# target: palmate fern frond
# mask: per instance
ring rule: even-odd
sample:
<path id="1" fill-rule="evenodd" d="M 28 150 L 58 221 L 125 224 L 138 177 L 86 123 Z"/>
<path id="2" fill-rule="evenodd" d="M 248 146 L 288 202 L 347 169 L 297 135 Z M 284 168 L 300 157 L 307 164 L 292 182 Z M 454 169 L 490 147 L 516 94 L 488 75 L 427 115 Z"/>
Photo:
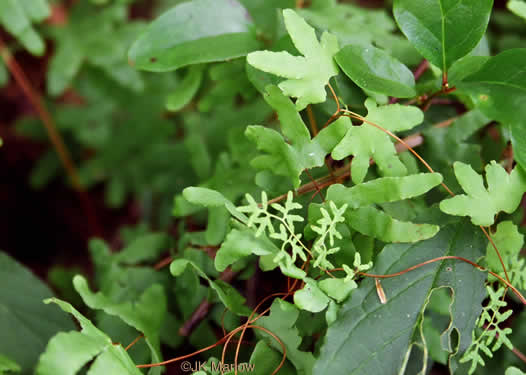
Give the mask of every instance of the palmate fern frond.
<path id="1" fill-rule="evenodd" d="M 501 285 L 496 291 L 488 285 L 487 289 L 490 299 L 488 303 L 483 309 L 476 323 L 477 328 L 472 333 L 472 343 L 460 360 L 460 363 L 471 362 L 471 366 L 468 373 L 470 375 L 474 373 L 478 365 L 484 366 L 485 362 L 482 356 L 483 352 L 487 357 L 492 358 L 494 352 L 500 349 L 503 344 L 511 350 L 514 347 L 508 337 L 512 332 L 512 328 L 501 328 L 500 325 L 506 321 L 512 314 L 512 310 L 500 311 L 507 306 L 507 302 L 503 298 L 507 289 Z"/>

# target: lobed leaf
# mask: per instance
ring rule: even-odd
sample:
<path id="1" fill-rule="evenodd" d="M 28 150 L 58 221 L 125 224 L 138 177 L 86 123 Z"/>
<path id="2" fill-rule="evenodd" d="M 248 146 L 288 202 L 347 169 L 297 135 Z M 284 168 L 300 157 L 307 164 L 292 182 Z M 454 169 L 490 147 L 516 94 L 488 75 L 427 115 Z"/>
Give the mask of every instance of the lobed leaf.
<path id="1" fill-rule="evenodd" d="M 275 174 L 290 177 L 295 187 L 301 185 L 300 176 L 303 170 L 323 165 L 326 157 L 338 143 L 352 126 L 348 118 L 343 117 L 334 122 L 329 126 L 320 131 L 316 137 L 310 139 L 309 132 L 291 100 L 284 96 L 276 86 L 268 86 L 265 99 L 277 112 L 285 139 L 277 131 L 261 126 L 248 126 L 245 133 L 248 138 L 257 144 L 258 149 L 267 153 L 259 156 L 252 160 L 251 165 L 258 169 L 270 169 Z"/>
<path id="2" fill-rule="evenodd" d="M 444 200 L 440 203 L 440 209 L 447 214 L 461 216 L 470 216 L 473 224 L 476 225 L 488 226 L 494 224 L 494 217 L 498 212 L 503 211 L 507 213 L 513 213 L 518 206 L 526 189 L 526 177 L 519 167 L 515 167 L 509 175 L 505 169 L 494 161 L 493 161 L 485 167 L 486 174 L 487 188 L 483 184 L 482 176 L 476 173 L 471 166 L 457 161 L 454 165 L 455 174 L 459 183 L 467 194 L 458 195 L 452 198 Z"/>
<path id="3" fill-rule="evenodd" d="M 357 184 L 363 181 L 368 170 L 371 157 L 375 161 L 381 174 L 385 176 L 402 176 L 407 174 L 407 169 L 398 157 L 393 143 L 388 135 L 370 124 L 364 123 L 360 126 L 354 126 L 349 129 L 342 140 L 338 143 L 332 152 L 332 157 L 336 160 L 341 160 L 350 155 L 354 156 L 352 163 L 351 174 L 353 182 Z M 423 121 L 423 114 L 421 110 L 415 107 L 396 104 L 378 107 L 374 100 L 368 99 L 364 102 L 369 114 L 364 118 L 370 122 L 377 124 L 392 132 L 411 129 Z"/>
<path id="4" fill-rule="evenodd" d="M 170 271 L 174 277 L 182 274 L 188 265 L 192 266 L 199 276 L 207 280 L 211 288 L 215 290 L 220 300 L 226 307 L 237 315 L 246 316 L 250 315 L 251 311 L 244 304 L 245 298 L 241 296 L 237 290 L 229 284 L 224 282 L 221 280 L 212 280 L 193 262 L 186 259 L 175 259 L 170 266 Z"/>
<path id="5" fill-rule="evenodd" d="M 518 257 L 524 242 L 524 237 L 518 230 L 517 226 L 511 221 L 503 221 L 498 224 L 495 233 L 490 233 L 490 235 L 501 256 L 506 267 L 513 267 L 513 264 L 518 262 Z M 498 273 L 503 273 L 501 262 L 492 244 L 488 242 L 485 260 L 488 267 L 491 270 Z"/>
<path id="6" fill-rule="evenodd" d="M 276 255 L 280 250 L 265 236 L 256 237 L 254 232 L 251 230 L 240 230 L 234 229 L 226 236 L 225 240 L 217 252 L 214 260 L 215 264 L 215 268 L 219 271 L 223 271 L 230 265 L 252 254 L 259 256 Z"/>
<path id="7" fill-rule="evenodd" d="M 44 53 L 45 47 L 44 41 L 36 31 L 32 27 L 33 22 L 38 23 L 50 16 L 51 12 L 50 8 L 46 0 L 2 0 L 0 3 L 0 22 L 8 32 L 15 36 L 29 52 L 35 55 L 40 56 Z"/>
<path id="8" fill-rule="evenodd" d="M 317 39 L 314 29 L 305 22 L 303 18 L 291 9 L 284 9 L 283 15 L 286 28 L 296 48 L 303 56 L 293 56 L 286 52 L 259 51 L 251 53 L 247 56 L 247 63 L 264 72 L 271 73 L 288 79 L 278 85 L 285 95 L 297 98 L 296 109 L 303 110 L 308 104 L 321 103 L 326 100 L 326 94 L 325 87 L 331 77 L 339 73 L 333 57 L 339 49 L 336 37 L 326 32 L 322 34 L 321 43 Z"/>
<path id="9" fill-rule="evenodd" d="M 160 332 L 166 309 L 166 299 L 162 285 L 157 284 L 151 285 L 140 297 L 138 301 L 134 302 L 116 302 L 101 292 L 94 293 L 90 290 L 85 278 L 77 274 L 73 280 L 73 285 L 82 298 L 85 304 L 93 309 L 100 309 L 110 315 L 116 316 L 132 327 L 143 333 L 152 353 L 152 361 L 158 362 L 162 360 L 160 348 Z M 102 362 L 110 361 L 110 358 L 101 360 Z"/>
<path id="10" fill-rule="evenodd" d="M 107 374 L 109 370 L 114 375 L 138 375 L 142 374 L 121 345 L 114 345 L 111 338 L 97 328 L 86 318 L 68 303 L 55 298 L 44 300 L 45 304 L 56 303 L 64 311 L 73 315 L 81 325 L 81 332 L 74 331 L 66 333 L 60 333 L 51 339 L 45 351 L 41 356 L 36 371 L 36 375 L 65 375 L 74 374 L 93 358 L 96 359 L 87 373 L 91 375 L 100 375 Z"/>
<path id="11" fill-rule="evenodd" d="M 298 347 L 300 346 L 302 339 L 295 324 L 298 319 L 300 312 L 296 306 L 286 301 L 279 299 L 275 299 L 271 306 L 270 315 L 262 317 L 258 320 L 258 324 L 267 329 L 277 336 L 285 346 L 286 350 L 287 358 L 294 366 L 298 375 L 311 375 L 315 360 L 313 353 L 301 351 Z M 283 350 L 280 344 L 267 334 L 258 332 L 259 335 L 265 338 L 269 346 L 281 352 Z"/>

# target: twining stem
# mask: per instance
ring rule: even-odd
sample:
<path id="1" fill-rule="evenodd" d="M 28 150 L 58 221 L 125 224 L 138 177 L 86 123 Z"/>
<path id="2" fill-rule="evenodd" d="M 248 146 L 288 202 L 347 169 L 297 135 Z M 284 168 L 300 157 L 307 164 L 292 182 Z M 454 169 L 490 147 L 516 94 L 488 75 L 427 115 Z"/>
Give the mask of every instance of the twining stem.
<path id="1" fill-rule="evenodd" d="M 394 273 L 381 275 L 377 274 L 373 274 L 357 271 L 356 274 L 366 277 L 375 278 L 390 278 L 397 277 L 431 263 L 443 260 L 452 259 L 459 260 L 465 262 L 482 271 L 486 271 L 501 281 L 506 287 L 511 289 L 521 302 L 526 305 L 526 301 L 525 297 L 521 294 L 519 290 L 512 285 L 512 284 L 496 273 L 468 259 L 462 257 L 456 256 L 443 256 L 434 258 L 410 267 L 404 270 Z M 335 268 L 329 272 L 340 271 L 344 271 L 344 268 Z"/>

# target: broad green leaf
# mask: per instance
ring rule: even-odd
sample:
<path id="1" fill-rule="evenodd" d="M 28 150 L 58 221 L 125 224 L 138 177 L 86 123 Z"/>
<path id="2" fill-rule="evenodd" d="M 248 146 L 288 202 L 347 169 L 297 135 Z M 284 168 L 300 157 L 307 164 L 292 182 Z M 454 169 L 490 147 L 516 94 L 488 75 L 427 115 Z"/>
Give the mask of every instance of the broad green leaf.
<path id="1" fill-rule="evenodd" d="M 256 38 L 251 18 L 245 8 L 236 0 L 196 0 L 180 4 L 167 12 L 154 21 L 132 46 L 129 52 L 129 59 L 134 66 L 139 69 L 158 72 L 174 70 L 187 65 L 210 62 L 227 60 L 242 56 L 259 48 L 259 43 Z"/>
<path id="2" fill-rule="evenodd" d="M 298 375 L 310 375 L 315 362 L 315 359 L 312 353 L 299 350 L 298 348 L 302 340 L 297 327 L 295 325 L 300 312 L 296 306 L 280 299 L 275 299 L 271 306 L 270 315 L 260 318 L 257 324 L 267 329 L 280 338 L 286 348 L 287 359 L 293 364 L 296 369 Z M 280 344 L 267 334 L 258 331 L 257 333 L 266 339 L 269 346 L 281 352 L 283 350 Z"/>
<path id="3" fill-rule="evenodd" d="M 44 351 L 47 342 L 56 332 L 75 329 L 73 322 L 54 308 L 42 304 L 42 300 L 53 296 L 49 288 L 26 268 L 5 253 L 0 251 L 0 302 L 0 330 L 2 339 L 0 341 L 0 353 L 6 356 L 20 365 L 22 374 L 31 374 L 40 354 Z"/>
<path id="4" fill-rule="evenodd" d="M 319 282 L 318 284 L 321 290 L 330 297 L 335 299 L 339 303 L 346 299 L 353 290 L 357 288 L 357 284 L 351 280 L 347 281 L 343 279 L 328 278 Z"/>
<path id="5" fill-rule="evenodd" d="M 183 197 L 189 202 L 197 205 L 201 205 L 210 208 L 224 207 L 236 218 L 242 222 L 246 222 L 247 220 L 246 215 L 238 211 L 232 202 L 219 192 L 211 189 L 199 187 L 189 187 L 183 190 Z"/>
<path id="6" fill-rule="evenodd" d="M 328 32 L 322 34 L 320 43 L 317 38 L 314 29 L 305 22 L 303 18 L 290 9 L 284 9 L 283 15 L 286 28 L 296 48 L 303 56 L 294 56 L 286 52 L 259 51 L 251 53 L 247 56 L 247 62 L 256 68 L 266 72 L 274 74 L 288 79 L 278 85 L 285 95 L 297 98 L 296 108 L 301 111 L 309 104 L 325 102 L 326 96 L 325 87 L 331 77 L 339 73 L 333 57 L 339 50 L 337 38 Z"/>
<path id="7" fill-rule="evenodd" d="M 317 136 L 311 139 L 307 128 L 291 100 L 283 95 L 277 87 L 268 85 L 265 100 L 277 111 L 284 137 L 276 131 L 262 126 L 248 126 L 245 133 L 248 138 L 257 144 L 259 150 L 265 151 L 267 153 L 252 160 L 251 165 L 258 169 L 269 169 L 275 174 L 290 177 L 295 187 L 301 185 L 300 176 L 303 170 L 324 165 L 325 158 L 334 148 L 352 126 L 348 118 L 342 117 L 319 132 Z"/>
<path id="8" fill-rule="evenodd" d="M 340 184 L 334 184 L 330 186 L 327 192 L 327 200 L 331 200 L 339 206 L 346 204 L 352 209 L 369 206 L 370 205 L 403 200 L 419 196 L 427 192 L 438 185 L 442 182 L 442 176 L 438 173 L 421 173 L 419 174 L 401 177 L 385 177 L 376 179 L 350 187 L 345 187 Z"/>
<path id="9" fill-rule="evenodd" d="M 282 359 L 282 354 L 277 352 L 266 344 L 265 341 L 260 340 L 256 345 L 250 359 L 250 363 L 254 365 L 254 369 L 252 373 L 255 375 L 267 375 L 272 373 L 279 366 Z M 285 362 L 283 366 L 280 368 L 279 375 L 294 375 L 296 372 L 289 362 Z"/>
<path id="10" fill-rule="evenodd" d="M 185 107 L 190 102 L 197 92 L 200 86 L 203 76 L 204 65 L 195 65 L 190 67 L 186 75 L 180 84 L 176 88 L 173 94 L 169 95 L 166 100 L 166 106 L 167 110 L 174 112 L 178 111 Z"/>
<path id="11" fill-rule="evenodd" d="M 393 143 L 388 135 L 370 124 L 364 123 L 360 126 L 354 126 L 349 129 L 345 136 L 332 152 L 332 157 L 336 160 L 341 160 L 350 155 L 354 156 L 352 163 L 351 174 L 353 182 L 357 184 L 362 182 L 369 168 L 370 158 L 374 159 L 379 169 L 380 174 L 387 176 L 402 176 L 407 174 L 407 169 L 398 157 Z M 423 121 L 423 113 L 419 108 L 397 104 L 382 106 L 378 107 L 374 100 L 368 98 L 365 103 L 368 113 L 365 119 L 393 132 L 411 129 Z"/>
<path id="12" fill-rule="evenodd" d="M 68 303 L 55 298 L 44 300 L 45 304 L 56 303 L 64 311 L 70 313 L 77 319 L 81 327 L 81 332 L 74 331 L 66 333 L 61 332 L 52 338 L 49 342 L 45 352 L 41 356 L 36 371 L 36 375 L 67 375 L 75 373 L 93 358 L 97 356 L 87 374 L 100 375 L 109 373 L 117 375 L 138 375 L 142 374 L 121 345 L 114 345 L 111 338 L 97 328 L 86 318 Z M 104 367 L 100 368 L 102 363 Z"/>
<path id="13" fill-rule="evenodd" d="M 213 280 L 209 278 L 207 274 L 202 271 L 195 263 L 186 259 L 175 259 L 170 266 L 170 270 L 173 276 L 180 276 L 189 265 L 191 265 L 199 276 L 207 280 L 211 288 L 215 290 L 220 300 L 226 307 L 237 315 L 246 316 L 250 315 L 251 311 L 248 307 L 244 305 L 245 298 L 241 296 L 237 290 L 229 284 L 224 282 L 221 280 Z"/>
<path id="14" fill-rule="evenodd" d="M 141 296 L 137 302 L 116 302 L 101 292 L 93 293 L 90 289 L 85 278 L 78 274 L 73 280 L 74 287 L 81 296 L 85 304 L 94 309 L 100 309 L 110 315 L 117 316 L 129 325 L 145 335 L 145 339 L 152 353 L 152 361 L 157 362 L 161 360 L 160 343 L 160 331 L 166 310 L 166 299 L 162 285 L 157 284 L 151 285 Z"/>
<path id="15" fill-rule="evenodd" d="M 107 349 L 110 344 L 106 338 L 98 336 L 92 336 L 76 331 L 70 332 L 60 332 L 51 339 L 48 344 L 45 353 L 41 356 L 37 370 L 37 375 L 52 374 L 62 375 L 71 374 L 75 374 L 86 364 L 103 351 Z"/>
<path id="16" fill-rule="evenodd" d="M 526 113 L 523 108 L 526 108 L 526 75 L 522 68 L 526 63 L 526 48 L 508 50 L 490 58 L 478 71 L 470 75 L 457 85 L 460 90 L 469 94 L 476 105 L 487 116 L 506 125 L 511 128 L 514 157 L 522 168 L 526 168 L 526 128 L 522 125 Z"/>
<path id="17" fill-rule="evenodd" d="M 340 50 L 335 56 L 336 61 L 340 67 L 350 79 L 363 89 L 377 93 L 400 98 L 413 97 L 416 95 L 415 84 L 413 73 L 403 64 L 384 51 L 373 46 L 349 45 Z"/>
<path id="18" fill-rule="evenodd" d="M 509 0 L 506 5 L 509 10 L 513 13 L 522 18 L 526 20 L 526 4 L 524 1 L 520 0 Z"/>
<path id="19" fill-rule="evenodd" d="M 329 328 L 313 373 L 317 375 L 327 374 L 340 375 L 361 374 L 390 375 L 394 373 L 403 374 L 408 361 L 418 361 L 418 366 L 425 374 L 426 357 L 420 359 L 409 357 L 416 343 L 421 342 L 421 318 L 431 295 L 438 288 L 450 288 L 453 292 L 453 298 L 449 309 L 451 322 L 443 337 L 443 344 L 453 356 L 451 364 L 468 348 L 471 341 L 471 334 L 481 310 L 481 304 L 485 296 L 484 282 L 485 274 L 468 264 L 454 260 L 444 260 L 432 263 L 412 271 L 406 275 L 381 280 L 388 302 L 382 305 L 375 291 L 375 281 L 369 278 L 363 281 L 350 300 L 344 304 L 339 313 L 338 318 Z M 442 228 L 439 234 L 431 239 L 410 245 L 394 244 L 388 245 L 380 252 L 370 273 L 377 274 L 388 274 L 398 272 L 422 262 L 441 256 L 452 255 L 464 257 L 476 261 L 483 253 L 485 242 L 480 232 L 475 230 L 467 221 L 461 224 Z M 451 334 L 454 329 L 458 338 L 458 348 Z"/>
<path id="20" fill-rule="evenodd" d="M 0 375 L 8 374 L 9 372 L 13 373 L 17 373 L 21 371 L 21 367 L 18 364 L 7 357 L 1 354 L 0 355 Z"/>
<path id="21" fill-rule="evenodd" d="M 219 271 L 223 271 L 231 264 L 252 254 L 259 256 L 277 254 L 280 250 L 265 236 L 261 235 L 257 238 L 253 230 L 242 230 L 234 229 L 226 236 L 225 240 L 217 252 L 214 260 L 215 264 L 215 268 Z"/>
<path id="22" fill-rule="evenodd" d="M 46 0 L 0 0 L 0 24 L 10 33 L 17 38 L 28 51 L 35 55 L 39 56 L 43 54 L 45 49 L 45 45 L 42 39 L 32 26 L 33 22 L 37 23 L 42 21 L 50 15 L 50 8 Z"/>
<path id="23" fill-rule="evenodd" d="M 137 264 L 146 261 L 154 261 L 165 251 L 170 247 L 170 237 L 164 233 L 151 233 L 138 237 L 122 250 L 113 257 L 118 262 L 124 264 Z"/>
<path id="24" fill-rule="evenodd" d="M 349 208 L 345 213 L 346 223 L 353 229 L 361 233 L 381 240 L 385 242 L 415 242 L 433 237 L 439 230 L 439 226 L 426 224 L 418 224 L 396 220 L 388 214 L 370 205 L 403 200 L 419 196 L 439 185 L 442 181 L 441 175 L 437 173 L 422 173 L 403 177 L 386 177 L 359 184 L 349 188 L 339 184 L 331 185 L 327 191 L 326 199 L 334 202 L 338 205 L 348 204 Z"/>
<path id="25" fill-rule="evenodd" d="M 484 185 L 482 177 L 473 170 L 471 166 L 457 161 L 454 165 L 455 174 L 459 183 L 467 194 L 460 195 L 444 200 L 440 204 L 440 209 L 447 214 L 461 216 L 470 216 L 473 224 L 476 225 L 488 226 L 494 224 L 494 217 L 498 212 L 503 211 L 507 213 L 512 213 L 517 208 L 526 189 L 526 177 L 519 167 L 515 167 L 509 175 L 505 169 L 494 161 L 493 161 L 485 167 L 486 174 L 487 188 Z"/>
<path id="26" fill-rule="evenodd" d="M 421 224 L 400 221 L 381 211 L 376 208 L 372 207 L 362 207 L 355 210 L 350 210 L 345 213 L 346 223 L 355 230 L 365 235 L 371 236 L 387 243 L 394 242 L 401 242 L 408 243 L 420 241 L 433 237 L 440 229 L 439 225 Z"/>
<path id="27" fill-rule="evenodd" d="M 294 293 L 294 304 L 301 309 L 315 313 L 319 312 L 325 309 L 330 301 L 326 294 L 319 288 L 316 281 L 307 277 L 304 279 L 305 283 L 304 287 Z"/>
<path id="28" fill-rule="evenodd" d="M 494 0 L 395 0 L 393 11 L 396 20 L 401 30 L 420 53 L 433 64 L 446 72 L 455 61 L 465 56 L 475 48 L 485 33 L 489 20 Z"/>
<path id="29" fill-rule="evenodd" d="M 515 367 L 508 367 L 506 370 L 505 375 L 524 375 L 525 373 L 519 369 Z"/>
<path id="30" fill-rule="evenodd" d="M 515 262 L 517 262 L 519 254 L 522 248 L 524 241 L 524 237 L 518 230 L 517 226 L 511 221 L 503 221 L 497 225 L 496 233 L 490 233 L 490 234 L 501 256 L 506 267 L 510 267 Z M 488 242 L 485 261 L 489 269 L 495 272 L 499 273 L 503 272 L 501 263 L 497 254 L 492 244 Z"/>

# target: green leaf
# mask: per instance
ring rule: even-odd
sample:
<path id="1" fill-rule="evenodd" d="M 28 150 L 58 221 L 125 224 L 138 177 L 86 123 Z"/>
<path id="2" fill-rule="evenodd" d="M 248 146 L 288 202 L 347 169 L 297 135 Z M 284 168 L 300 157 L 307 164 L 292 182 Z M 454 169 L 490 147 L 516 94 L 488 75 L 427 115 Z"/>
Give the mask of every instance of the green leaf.
<path id="1" fill-rule="evenodd" d="M 174 70 L 187 65 L 210 62 L 223 61 L 243 56 L 259 47 L 259 43 L 254 32 L 251 17 L 243 6 L 236 0 L 195 0 L 180 4 L 156 19 L 132 46 L 129 52 L 129 59 L 134 66 L 139 69 L 158 72 Z"/>
<path id="2" fill-rule="evenodd" d="M 298 348 L 302 340 L 299 334 L 298 328 L 295 325 L 300 313 L 297 307 L 290 303 L 279 299 L 275 299 L 271 306 L 270 315 L 263 317 L 258 320 L 258 324 L 267 329 L 277 336 L 285 346 L 286 350 L 287 358 L 295 367 L 298 375 L 310 375 L 315 362 L 315 359 L 312 353 L 299 350 Z M 283 350 L 280 344 L 267 334 L 258 331 L 259 334 L 266 339 L 269 346 L 281 352 Z"/>
<path id="3" fill-rule="evenodd" d="M 326 199 L 334 202 L 338 205 L 348 204 L 350 209 L 345 212 L 346 224 L 358 232 L 381 240 L 385 242 L 415 242 L 433 237 L 439 230 L 439 226 L 426 224 L 418 224 L 396 220 L 386 213 L 377 209 L 372 205 L 403 200 L 419 196 L 439 185 L 442 181 L 441 175 L 437 173 L 423 173 L 402 177 L 388 177 L 380 178 L 348 188 L 340 184 L 331 185 L 327 191 Z"/>
<path id="4" fill-rule="evenodd" d="M 81 296 L 85 304 L 93 309 L 100 309 L 110 315 L 117 316 L 129 325 L 145 335 L 145 339 L 152 353 L 152 361 L 157 362 L 161 360 L 160 343 L 160 331 L 166 310 L 166 299 L 162 285 L 157 284 L 151 285 L 140 297 L 138 301 L 116 302 L 101 292 L 93 293 L 90 289 L 85 278 L 78 274 L 73 280 L 74 287 Z"/>
<path id="5" fill-rule="evenodd" d="M 505 375 L 524 375 L 525 373 L 521 371 L 521 370 L 517 368 L 512 366 L 513 367 L 508 367 L 506 370 Z"/>
<path id="6" fill-rule="evenodd" d="M 316 281 L 307 277 L 304 279 L 305 283 L 304 287 L 294 293 L 294 304 L 303 310 L 309 311 L 315 313 L 319 312 L 325 309 L 330 301 L 326 294 L 319 288 Z"/>
<path id="7" fill-rule="evenodd" d="M 284 96 L 276 86 L 268 86 L 265 100 L 277 111 L 284 137 L 274 130 L 261 126 L 248 126 L 245 133 L 248 138 L 257 144 L 259 150 L 265 151 L 267 153 L 252 160 L 251 165 L 258 169 L 269 169 L 275 174 L 290 177 L 295 187 L 301 184 L 300 176 L 303 170 L 324 165 L 325 158 L 353 125 L 348 118 L 342 117 L 319 132 L 317 136 L 310 140 L 309 132 L 291 100 Z"/>
<path id="8" fill-rule="evenodd" d="M 81 327 L 81 332 L 74 331 L 66 333 L 61 332 L 52 338 L 49 342 L 45 352 L 41 356 L 36 371 L 36 375 L 67 375 L 74 374 L 93 358 L 97 357 L 87 374 L 94 375 L 101 375 L 110 373 L 117 375 L 142 375 L 141 371 L 137 368 L 127 353 L 121 345 L 114 345 L 111 338 L 97 328 L 86 318 L 68 303 L 55 298 L 44 300 L 45 304 L 54 303 L 58 304 L 63 311 L 70 313 L 77 319 Z"/>
<path id="9" fill-rule="evenodd" d="M 185 107 L 190 102 L 197 92 L 201 84 L 204 73 L 204 65 L 192 65 L 189 69 L 182 82 L 178 85 L 173 93 L 166 98 L 166 106 L 167 110 L 174 112 L 178 111 Z"/>
<path id="10" fill-rule="evenodd" d="M 329 6 L 326 0 L 321 0 L 323 7 L 316 9 L 314 4 L 305 9 L 301 9 L 301 14 L 308 22 L 319 30 L 326 30 L 337 35 L 341 46 L 354 45 L 366 46 L 373 45 L 381 48 L 406 64 L 416 65 L 422 59 L 406 38 L 399 34 L 396 25 L 388 9 L 376 8 L 366 9 L 357 5 L 340 2 Z"/>
<path id="11" fill-rule="evenodd" d="M 238 211 L 232 202 L 219 192 L 211 189 L 199 187 L 189 187 L 183 190 L 183 195 L 186 200 L 191 203 L 204 206 L 210 208 L 222 207 L 222 206 L 226 207 L 229 212 L 236 218 L 242 222 L 246 222 L 247 220 L 246 216 L 242 213 Z"/>
<path id="12" fill-rule="evenodd" d="M 108 348 L 108 340 L 103 337 L 86 335 L 80 332 L 73 331 L 71 332 L 61 332 L 54 336 L 49 342 L 47 346 L 46 351 L 41 357 L 37 370 L 37 374 L 72 374 L 76 374 L 81 368 L 104 350 Z M 58 357 L 63 360 L 57 361 Z"/>
<path id="13" fill-rule="evenodd" d="M 393 11 L 396 20 L 401 30 L 420 53 L 433 64 L 446 72 L 455 61 L 463 57 L 475 48 L 485 33 L 489 20 L 494 0 L 395 0 Z"/>
<path id="14" fill-rule="evenodd" d="M 354 126 L 349 129 L 345 136 L 332 152 L 332 157 L 336 160 L 341 160 L 350 155 L 354 156 L 352 163 L 351 176 L 354 183 L 361 183 L 364 179 L 369 167 L 370 158 L 373 158 L 378 166 L 380 174 L 387 176 L 402 176 L 407 174 L 407 169 L 398 157 L 393 143 L 388 135 L 370 124 L 364 123 L 360 126 Z M 368 98 L 365 103 L 368 113 L 366 120 L 379 125 L 392 132 L 411 129 L 422 122 L 424 117 L 422 112 L 418 107 L 405 106 L 397 104 L 382 106 L 378 107 L 374 100 Z"/>
<path id="15" fill-rule="evenodd" d="M 349 282 L 343 279 L 329 278 L 327 279 L 321 280 L 318 284 L 321 290 L 330 297 L 335 299 L 339 303 L 345 300 L 349 296 L 352 291 L 357 288 L 357 284 L 351 280 Z"/>
<path id="16" fill-rule="evenodd" d="M 486 275 L 468 264 L 454 260 L 442 260 L 419 268 L 406 275 L 382 280 L 382 286 L 387 297 L 387 303 L 382 304 L 375 291 L 375 282 L 371 279 L 364 280 L 351 298 L 344 304 L 339 313 L 338 318 L 329 328 L 313 373 L 338 375 L 362 374 L 389 375 L 395 373 L 403 373 L 408 360 L 417 361 L 424 374 L 427 357 L 421 362 L 415 358 L 409 356 L 414 345 L 421 340 L 421 319 L 431 294 L 438 288 L 447 287 L 454 292 L 450 308 L 451 322 L 443 337 L 450 353 L 457 354 L 452 358 L 453 362 L 466 350 L 471 341 L 471 334 L 481 310 L 481 303 L 485 297 L 484 281 Z M 376 260 L 374 269 L 368 272 L 375 274 L 388 274 L 400 271 L 424 261 L 441 256 L 452 255 L 464 257 L 476 261 L 482 254 L 485 247 L 484 239 L 479 231 L 474 231 L 472 226 L 465 222 L 443 228 L 437 236 L 431 239 L 410 245 L 394 244 L 388 245 L 381 251 Z M 458 348 L 450 336 L 453 330 L 458 332 Z"/>
<path id="17" fill-rule="evenodd" d="M 510 175 L 505 170 L 505 169 L 494 161 L 493 161 L 485 167 L 486 174 L 487 188 L 484 185 L 482 177 L 473 170 L 471 166 L 460 162 L 454 163 L 454 170 L 458 181 L 467 194 L 460 195 L 444 200 L 440 204 L 440 209 L 447 214 L 459 216 L 470 216 L 473 224 L 476 225 L 488 226 L 494 224 L 494 217 L 498 212 L 503 211 L 507 213 L 512 213 L 517 208 L 526 189 L 526 177 L 519 167 L 514 168 Z"/>
<path id="18" fill-rule="evenodd" d="M 403 177 L 385 177 L 376 179 L 350 187 L 346 187 L 340 184 L 334 184 L 329 187 L 326 199 L 335 202 L 338 206 L 346 204 L 353 209 L 370 205 L 403 200 L 419 196 L 427 192 L 438 185 L 442 182 L 442 176 L 438 173 L 422 173 Z"/>
<path id="19" fill-rule="evenodd" d="M 219 271 L 223 271 L 230 265 L 241 259 L 253 254 L 260 256 L 277 254 L 280 250 L 265 236 L 256 237 L 253 230 L 240 230 L 234 229 L 226 236 L 225 240 L 217 252 L 214 260 L 215 264 L 215 268 Z"/>
<path id="20" fill-rule="evenodd" d="M 377 93 L 400 98 L 413 97 L 416 95 L 415 84 L 413 73 L 403 64 L 384 51 L 373 46 L 349 45 L 339 51 L 335 56 L 335 60 L 349 78 L 363 89 Z"/>
<path id="21" fill-rule="evenodd" d="M 73 322 L 54 308 L 42 304 L 42 300 L 53 295 L 50 289 L 27 269 L 6 254 L 0 251 L 0 285 L 4 286 L 0 288 L 0 330 L 2 338 L 0 342 L 0 353 L 6 356 L 20 365 L 22 374 L 31 374 L 40 354 L 44 351 L 47 341 L 55 334 L 60 331 L 75 329 Z"/>
<path id="22" fill-rule="evenodd" d="M 436 170 L 442 173 L 445 184 L 455 192 L 459 191 L 460 187 L 455 178 L 452 166 L 455 161 L 460 161 L 469 164 L 477 171 L 482 170 L 481 151 L 481 145 L 469 142 L 468 139 L 480 129 L 492 121 L 480 111 L 476 109 L 466 113 L 459 117 L 448 127 L 430 127 L 424 130 L 423 134 L 426 146 L 422 151 L 421 156 Z"/>
<path id="23" fill-rule="evenodd" d="M 20 372 L 21 368 L 18 364 L 7 357 L 1 354 L 0 355 L 0 375 L 2 375 L 6 373 L 7 372 Z"/>
<path id="24" fill-rule="evenodd" d="M 490 58 L 478 71 L 470 75 L 457 85 L 460 90 L 469 94 L 476 105 L 485 115 L 510 127 L 515 158 L 522 168 L 526 168 L 526 128 L 522 125 L 525 114 L 523 108 L 526 108 L 526 76 L 522 68 L 526 63 L 526 48 L 508 50 Z"/>
<path id="25" fill-rule="evenodd" d="M 509 0 L 506 5 L 507 7 L 511 12 L 524 19 L 526 19 L 526 4 L 524 1 L 520 0 Z"/>
<path id="26" fill-rule="evenodd" d="M 256 68 L 266 72 L 274 74 L 288 79 L 278 85 L 285 95 L 297 98 L 296 108 L 301 111 L 309 104 L 325 102 L 326 98 L 325 86 L 331 77 L 338 74 L 338 70 L 333 58 L 339 49 L 336 37 L 326 32 L 321 35 L 321 44 L 317 39 L 314 29 L 305 22 L 303 18 L 290 9 L 284 9 L 283 15 L 286 28 L 296 48 L 303 56 L 294 56 L 286 52 L 259 51 L 251 53 L 247 56 L 247 62 Z"/>
<path id="27" fill-rule="evenodd" d="M 248 307 L 244 305 L 245 298 L 241 296 L 237 290 L 229 284 L 224 282 L 221 280 L 212 280 L 193 262 L 186 259 L 175 259 L 170 266 L 170 271 L 174 277 L 180 276 L 189 265 L 191 265 L 199 276 L 207 280 L 211 288 L 215 290 L 221 302 L 231 311 L 238 315 L 245 316 L 250 315 L 251 311 Z"/>
<path id="28" fill-rule="evenodd" d="M 372 207 L 362 207 L 355 210 L 350 210 L 345 214 L 346 222 L 350 226 L 355 230 L 361 233 L 378 239 L 388 243 L 393 242 L 416 242 L 431 238 L 439 232 L 440 228 L 438 225 L 424 224 L 419 224 L 400 221 L 383 212 L 371 206 Z"/>
<path id="29" fill-rule="evenodd" d="M 254 364 L 254 369 L 252 373 L 255 375 L 267 375 L 272 373 L 279 366 L 283 356 L 267 345 L 264 341 L 260 340 L 256 345 L 250 359 L 250 364 Z M 280 368 L 279 375 L 294 375 L 296 372 L 289 362 L 285 362 L 283 366 Z"/>
<path id="30" fill-rule="evenodd" d="M 509 268 L 514 263 L 518 261 L 518 257 L 524 242 L 524 237 L 518 230 L 517 226 L 511 221 L 503 221 L 497 225 L 496 233 L 490 233 L 491 236 L 495 245 L 499 251 L 505 265 Z M 488 242 L 485 261 L 489 269 L 498 273 L 503 273 L 502 265 L 496 252 L 492 244 Z"/>
<path id="31" fill-rule="evenodd" d="M 114 260 L 123 264 L 137 264 L 146 261 L 154 261 L 165 251 L 170 247 L 170 237 L 164 233 L 150 233 L 145 235 L 138 237 L 122 250 L 114 256 Z"/>
<path id="32" fill-rule="evenodd" d="M 46 0 L 2 0 L 0 3 L 0 23 L 6 30 L 17 38 L 28 51 L 35 55 L 41 56 L 44 52 L 45 48 L 44 42 L 37 32 L 32 27 L 32 22 L 40 22 L 47 18 L 50 14 L 50 8 Z"/>

